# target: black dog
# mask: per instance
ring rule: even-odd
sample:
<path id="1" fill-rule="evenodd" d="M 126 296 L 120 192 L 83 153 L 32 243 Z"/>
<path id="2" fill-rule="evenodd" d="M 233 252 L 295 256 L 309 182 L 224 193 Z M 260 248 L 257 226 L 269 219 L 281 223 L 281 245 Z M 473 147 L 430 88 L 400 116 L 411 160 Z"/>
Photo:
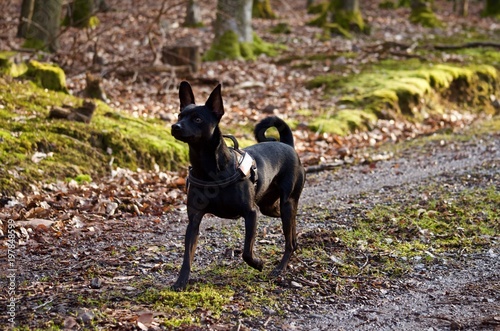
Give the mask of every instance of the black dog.
<path id="1" fill-rule="evenodd" d="M 179 276 L 173 288 L 177 290 L 183 290 L 188 282 L 192 262 L 199 234 L 199 227 L 203 216 L 208 213 L 224 218 L 245 218 L 245 240 L 243 254 L 243 259 L 252 267 L 262 271 L 264 263 L 253 254 L 257 225 L 257 214 L 258 208 L 265 215 L 273 217 L 281 217 L 285 241 L 285 251 L 281 261 L 270 275 L 275 276 L 285 269 L 292 254 L 297 249 L 296 228 L 296 217 L 298 201 L 304 185 L 305 173 L 294 147 L 293 135 L 287 124 L 277 117 L 269 117 L 260 122 L 254 131 L 258 144 L 239 150 L 235 139 L 231 137 L 235 145 L 232 149 L 226 145 L 218 125 L 224 113 L 220 83 L 213 91 L 204 105 L 196 105 L 191 86 L 186 82 L 181 82 L 179 93 L 181 110 L 178 122 L 172 126 L 172 134 L 176 139 L 188 143 L 191 166 L 188 179 L 187 208 L 189 222 L 185 236 L 185 252 Z M 277 127 L 280 137 L 280 141 L 265 136 L 265 131 L 271 127 Z"/>

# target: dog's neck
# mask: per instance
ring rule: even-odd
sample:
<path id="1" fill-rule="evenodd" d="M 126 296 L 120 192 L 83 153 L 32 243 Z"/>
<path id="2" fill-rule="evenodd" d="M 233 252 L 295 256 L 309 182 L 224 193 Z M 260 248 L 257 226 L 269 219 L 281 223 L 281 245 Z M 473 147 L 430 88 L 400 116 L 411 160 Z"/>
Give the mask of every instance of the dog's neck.
<path id="1" fill-rule="evenodd" d="M 192 168 L 192 175 L 201 180 L 211 181 L 225 177 L 224 174 L 226 171 L 228 176 L 231 175 L 234 169 L 234 156 L 226 144 L 218 127 L 216 127 L 211 138 L 205 141 L 202 141 L 196 144 L 189 144 L 189 151 L 190 161 Z"/>

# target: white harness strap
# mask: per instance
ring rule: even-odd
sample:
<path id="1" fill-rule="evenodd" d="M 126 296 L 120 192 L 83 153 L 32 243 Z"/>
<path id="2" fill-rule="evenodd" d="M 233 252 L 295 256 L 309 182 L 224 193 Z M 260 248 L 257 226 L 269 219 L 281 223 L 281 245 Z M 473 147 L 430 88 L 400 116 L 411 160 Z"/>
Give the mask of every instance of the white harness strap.
<path id="1" fill-rule="evenodd" d="M 252 167 L 256 166 L 254 160 L 248 152 L 245 152 L 239 161 L 238 168 L 240 170 L 244 177 L 249 177 L 251 173 Z"/>

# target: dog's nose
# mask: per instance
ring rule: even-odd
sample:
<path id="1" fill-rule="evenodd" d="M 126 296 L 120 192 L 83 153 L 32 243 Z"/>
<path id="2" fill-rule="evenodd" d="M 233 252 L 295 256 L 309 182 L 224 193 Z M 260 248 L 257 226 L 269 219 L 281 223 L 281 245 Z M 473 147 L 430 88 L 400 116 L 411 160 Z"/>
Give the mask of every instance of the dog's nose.
<path id="1" fill-rule="evenodd" d="M 177 124 L 173 124 L 171 128 L 172 133 L 173 132 L 177 132 L 181 131 L 182 127 L 179 123 L 175 123 Z"/>

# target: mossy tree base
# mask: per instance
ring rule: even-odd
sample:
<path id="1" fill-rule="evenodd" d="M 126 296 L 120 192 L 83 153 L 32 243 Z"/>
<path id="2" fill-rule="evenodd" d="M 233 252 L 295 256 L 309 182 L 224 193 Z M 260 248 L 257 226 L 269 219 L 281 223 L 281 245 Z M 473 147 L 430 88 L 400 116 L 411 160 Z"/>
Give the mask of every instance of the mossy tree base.
<path id="1" fill-rule="evenodd" d="M 95 0 L 74 0 L 70 6 L 70 9 L 63 22 L 63 25 L 71 26 L 79 28 L 92 28 L 96 27 L 99 23 L 98 17 L 94 16 L 95 10 Z"/>
<path id="2" fill-rule="evenodd" d="M 414 24 L 419 24 L 425 27 L 431 27 L 429 28 L 437 27 L 441 27 L 443 24 L 436 16 L 433 11 L 431 5 L 431 1 L 427 0 L 419 0 L 417 1 L 412 1 L 411 6 L 410 21 Z"/>
<path id="3" fill-rule="evenodd" d="M 273 19 L 277 17 L 276 15 L 272 9 L 270 2 L 270 0 L 254 0 L 253 2 L 252 13 L 252 17 L 255 18 Z"/>
<path id="4" fill-rule="evenodd" d="M 309 13 L 318 13 L 317 17 L 308 23 L 308 25 L 322 27 L 325 32 L 325 37 L 328 38 L 332 35 L 340 35 L 347 38 L 352 38 L 351 32 L 370 34 L 370 29 L 365 23 L 360 11 L 358 9 L 350 10 L 346 10 L 343 6 L 343 2 L 339 0 L 330 0 L 330 2 L 311 6 L 308 10 Z"/>
<path id="5" fill-rule="evenodd" d="M 253 34 L 253 42 L 250 43 L 246 42 L 240 42 L 239 37 L 234 31 L 228 31 L 219 38 L 218 42 L 212 44 L 211 48 L 207 51 L 203 57 L 203 60 L 208 61 L 216 61 L 225 59 L 242 60 L 255 60 L 258 55 L 265 54 L 269 56 L 276 56 L 282 47 L 280 46 L 265 42 L 255 34 Z"/>

